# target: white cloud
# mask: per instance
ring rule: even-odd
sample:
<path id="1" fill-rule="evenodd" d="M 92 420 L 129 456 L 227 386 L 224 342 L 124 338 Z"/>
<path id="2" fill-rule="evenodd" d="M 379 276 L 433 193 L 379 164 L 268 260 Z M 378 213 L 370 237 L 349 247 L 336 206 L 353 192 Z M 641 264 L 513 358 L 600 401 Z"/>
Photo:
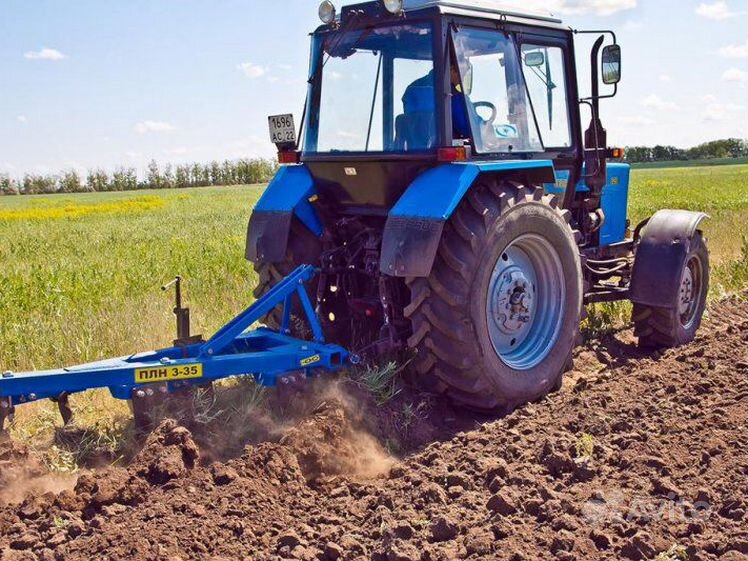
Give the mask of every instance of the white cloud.
<path id="1" fill-rule="evenodd" d="M 709 121 L 722 121 L 734 118 L 736 115 L 745 111 L 747 107 L 732 103 L 724 104 L 717 102 L 713 96 L 706 96 L 710 98 L 710 102 L 706 107 L 704 113 L 704 120 Z"/>
<path id="2" fill-rule="evenodd" d="M 729 45 L 722 47 L 719 51 L 721 56 L 728 58 L 748 58 L 748 39 L 742 44 L 733 45 Z"/>
<path id="3" fill-rule="evenodd" d="M 27 123 L 28 121 L 27 117 L 25 115 L 21 114 L 22 115 L 17 115 L 16 120 L 20 123 Z"/>
<path id="4" fill-rule="evenodd" d="M 656 124 L 655 120 L 646 116 L 640 115 L 635 116 L 621 117 L 621 122 L 625 124 L 640 126 L 652 126 Z"/>
<path id="5" fill-rule="evenodd" d="M 743 84 L 748 84 L 748 72 L 741 70 L 737 68 L 732 68 L 723 73 L 722 79 L 726 81 L 742 83 Z"/>
<path id="6" fill-rule="evenodd" d="M 656 94 L 653 94 L 648 96 L 641 101 L 642 105 L 647 108 L 652 109 L 659 111 L 675 111 L 681 108 L 674 102 L 670 101 L 666 101 Z"/>
<path id="7" fill-rule="evenodd" d="M 644 29 L 645 25 L 643 21 L 630 19 L 623 24 L 622 29 L 633 32 L 634 31 L 638 31 Z"/>
<path id="8" fill-rule="evenodd" d="M 665 74 L 662 74 L 659 76 L 659 80 L 664 83 L 668 83 L 672 81 L 672 77 L 669 75 Z"/>
<path id="9" fill-rule="evenodd" d="M 24 54 L 24 58 L 32 60 L 36 60 L 59 61 L 68 57 L 56 49 L 43 48 L 38 51 L 29 51 Z"/>
<path id="10" fill-rule="evenodd" d="M 636 8 L 638 3 L 637 0 L 568 0 L 563 2 L 562 12 L 572 14 L 592 14 L 602 16 L 611 15 L 618 12 Z"/>
<path id="11" fill-rule="evenodd" d="M 721 0 L 719 0 L 709 3 L 701 3 L 696 9 L 696 14 L 707 19 L 714 20 L 722 20 L 745 14 L 745 12 L 733 12 L 725 1 Z"/>
<path id="12" fill-rule="evenodd" d="M 16 171 L 17 170 L 16 166 L 15 166 L 9 162 L 0 162 L 0 171 L 4 172 L 5 173 L 12 173 Z"/>
<path id="13" fill-rule="evenodd" d="M 153 132 L 159 133 L 175 131 L 175 127 L 169 123 L 161 121 L 146 120 L 136 124 L 135 129 L 136 133 L 143 134 Z"/>
<path id="14" fill-rule="evenodd" d="M 237 65 L 236 69 L 242 72 L 246 76 L 251 79 L 255 79 L 259 78 L 263 76 L 268 72 L 268 68 L 260 65 L 255 64 L 251 62 L 242 63 Z"/>
<path id="15" fill-rule="evenodd" d="M 589 14 L 601 16 L 607 16 L 618 12 L 636 8 L 638 4 L 638 0 L 525 0 L 524 2 L 515 4 L 523 9 L 535 10 L 547 12 L 548 11 L 559 14 L 566 14 L 585 15 Z"/>

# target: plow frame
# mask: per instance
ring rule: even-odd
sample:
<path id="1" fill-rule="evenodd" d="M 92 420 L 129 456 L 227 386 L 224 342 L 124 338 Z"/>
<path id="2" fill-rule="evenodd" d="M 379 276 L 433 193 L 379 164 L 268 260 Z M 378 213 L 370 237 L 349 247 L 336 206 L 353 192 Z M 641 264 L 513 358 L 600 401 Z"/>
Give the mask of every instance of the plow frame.
<path id="1" fill-rule="evenodd" d="M 318 271 L 312 266 L 302 265 L 251 306 L 242 312 L 206 341 L 72 367 L 46 371 L 21 373 L 5 372 L 0 379 L 0 431 L 3 430 L 5 420 L 13 415 L 15 406 L 45 399 L 56 401 L 62 411 L 69 410 L 68 395 L 98 388 L 108 388 L 113 397 L 124 400 L 144 399 L 163 394 L 167 394 L 231 377 L 252 375 L 260 385 L 271 387 L 293 372 L 305 377 L 321 370 L 334 371 L 346 365 L 350 354 L 340 346 L 326 344 L 321 326 L 305 288 L 305 283 L 311 281 Z M 294 296 L 298 297 L 313 337 L 313 341 L 304 341 L 291 336 L 290 324 Z M 279 332 L 263 327 L 249 329 L 279 305 L 283 306 L 283 321 Z"/>

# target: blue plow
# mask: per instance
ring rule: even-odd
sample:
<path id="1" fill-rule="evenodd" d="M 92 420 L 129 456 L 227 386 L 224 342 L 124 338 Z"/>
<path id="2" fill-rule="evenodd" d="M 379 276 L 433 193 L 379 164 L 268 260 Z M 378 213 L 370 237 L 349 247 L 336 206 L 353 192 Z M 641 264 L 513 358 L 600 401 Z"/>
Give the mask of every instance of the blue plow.
<path id="1" fill-rule="evenodd" d="M 96 388 L 108 388 L 114 398 L 132 401 L 137 420 L 139 405 L 151 399 L 234 376 L 253 376 L 260 385 L 274 387 L 280 380 L 297 373 L 304 377 L 323 371 L 335 371 L 353 361 L 347 350 L 336 345 L 326 344 L 320 323 L 303 285 L 316 275 L 315 268 L 304 265 L 297 269 L 251 306 L 223 327 L 210 340 L 62 369 L 24 373 L 5 372 L 0 379 L 0 432 L 7 417 L 12 416 L 15 406 L 45 399 L 57 401 L 66 424 L 73 417 L 67 401 L 68 395 Z M 303 341 L 290 336 L 291 313 L 294 296 L 298 297 L 312 335 L 313 341 Z M 278 306 L 283 306 L 282 326 L 278 332 L 264 327 L 250 330 L 255 323 Z"/>

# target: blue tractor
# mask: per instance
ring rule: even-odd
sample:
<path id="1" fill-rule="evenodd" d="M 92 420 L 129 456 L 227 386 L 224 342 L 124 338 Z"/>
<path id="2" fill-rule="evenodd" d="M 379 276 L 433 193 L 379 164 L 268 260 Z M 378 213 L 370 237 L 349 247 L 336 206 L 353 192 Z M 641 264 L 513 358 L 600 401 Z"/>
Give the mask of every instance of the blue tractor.
<path id="1" fill-rule="evenodd" d="M 598 36 L 591 50 L 591 96 L 580 96 L 575 57 L 575 35 L 586 32 L 570 29 L 552 15 L 509 9 L 504 2 L 488 0 L 378 0 L 337 8 L 328 0 L 319 7 L 323 25 L 313 32 L 308 94 L 298 136 L 291 114 L 270 117 L 270 130 L 283 165 L 258 204 L 249 222 L 246 254 L 261 278 L 255 295 L 260 297 L 300 264 L 312 264 L 318 272 L 306 285 L 329 339 L 363 356 L 414 350 L 412 368 L 421 382 L 467 408 L 503 412 L 540 398 L 560 386 L 578 340 L 585 304 L 631 300 L 636 333 L 642 346 L 671 347 L 691 342 L 701 324 L 709 281 L 709 257 L 700 225 L 705 214 L 664 209 L 632 229 L 627 216 L 630 166 L 613 162 L 622 158 L 621 150 L 609 148 L 599 112 L 600 100 L 615 95 L 621 76 L 621 50 L 613 32 L 589 32 Z M 264 318 L 271 327 L 281 326 L 280 310 Z M 591 124 L 583 130 L 581 108 L 591 113 Z"/>
<path id="2" fill-rule="evenodd" d="M 257 205 L 249 223 L 246 254 L 260 275 L 256 302 L 208 339 L 191 334 L 189 309 L 182 306 L 181 278 L 175 280 L 177 335 L 172 347 L 77 366 L 39 372 L 3 372 L 0 376 L 0 434 L 18 406 L 49 398 L 57 403 L 66 425 L 73 417 L 69 396 L 93 388 L 108 388 L 113 397 L 131 401 L 137 425 L 151 427 L 158 403 L 171 395 L 211 389 L 212 383 L 232 376 L 251 376 L 265 386 L 285 385 L 359 362 L 360 357 L 413 352 L 412 369 L 423 384 L 466 408 L 505 412 L 557 389 L 571 363 L 585 304 L 631 300 L 636 334 L 645 346 L 670 347 L 691 342 L 702 321 L 709 281 L 709 257 L 700 226 L 705 214 L 665 209 L 632 229 L 627 218 L 629 166 L 607 161 L 621 158 L 621 151 L 609 148 L 599 112 L 600 100 L 615 94 L 621 74 L 621 51 L 612 32 L 599 32 L 591 52 L 591 96 L 580 99 L 574 51 L 575 32 L 550 15 L 511 10 L 492 0 L 378 0 L 345 7 L 340 12 L 327 0 L 319 8 L 324 24 L 313 34 L 308 96 L 299 135 L 291 115 L 270 116 L 270 131 L 283 165 Z M 583 132 L 579 107 L 589 106 L 592 124 Z M 600 94 L 600 80 L 612 91 Z"/>

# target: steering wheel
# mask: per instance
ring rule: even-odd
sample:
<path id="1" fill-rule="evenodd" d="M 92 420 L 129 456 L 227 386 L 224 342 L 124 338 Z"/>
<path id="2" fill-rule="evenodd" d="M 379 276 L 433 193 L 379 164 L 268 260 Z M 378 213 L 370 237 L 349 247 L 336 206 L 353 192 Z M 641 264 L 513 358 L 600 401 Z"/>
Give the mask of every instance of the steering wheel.
<path id="1" fill-rule="evenodd" d="M 492 113 L 490 119 L 486 120 L 486 124 L 493 124 L 498 116 L 498 112 L 494 104 L 486 101 L 480 101 L 473 104 L 473 105 L 476 110 L 481 107 L 484 107 L 490 109 Z"/>

